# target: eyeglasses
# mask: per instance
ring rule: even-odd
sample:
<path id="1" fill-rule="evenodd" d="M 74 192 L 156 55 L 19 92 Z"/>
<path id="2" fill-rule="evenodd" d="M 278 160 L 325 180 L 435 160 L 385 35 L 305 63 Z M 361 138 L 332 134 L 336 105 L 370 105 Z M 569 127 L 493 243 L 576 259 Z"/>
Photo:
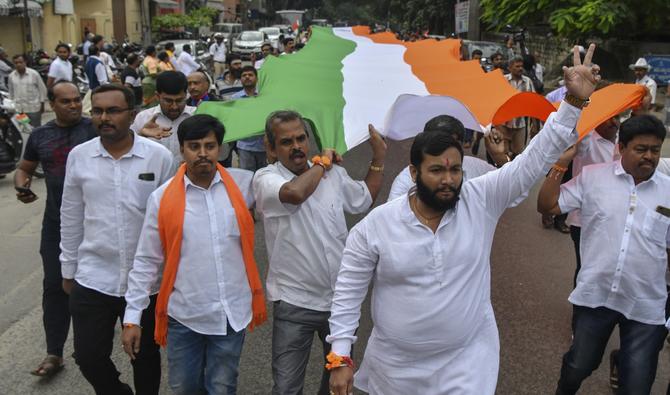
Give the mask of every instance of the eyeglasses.
<path id="1" fill-rule="evenodd" d="M 133 110 L 130 108 L 123 108 L 113 107 L 111 108 L 104 109 L 100 108 L 92 108 L 91 111 L 91 115 L 95 117 L 100 117 L 105 113 L 109 116 L 116 116 L 126 111 Z"/>

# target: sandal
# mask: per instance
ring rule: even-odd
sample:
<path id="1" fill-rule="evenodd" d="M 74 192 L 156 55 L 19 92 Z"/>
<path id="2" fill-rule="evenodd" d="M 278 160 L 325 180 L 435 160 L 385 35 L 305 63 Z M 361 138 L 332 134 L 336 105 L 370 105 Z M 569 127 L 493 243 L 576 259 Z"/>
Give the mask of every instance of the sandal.
<path id="1" fill-rule="evenodd" d="M 63 359 L 55 355 L 47 355 L 37 368 L 30 373 L 35 376 L 44 377 L 48 377 L 52 376 L 56 374 L 62 370 L 64 366 Z"/>

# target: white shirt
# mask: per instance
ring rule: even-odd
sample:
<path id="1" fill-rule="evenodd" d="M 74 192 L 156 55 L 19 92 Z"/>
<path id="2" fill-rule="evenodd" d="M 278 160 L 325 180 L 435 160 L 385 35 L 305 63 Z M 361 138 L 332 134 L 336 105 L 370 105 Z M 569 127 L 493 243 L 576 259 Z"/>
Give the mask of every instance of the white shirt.
<path id="1" fill-rule="evenodd" d="M 180 150 L 177 134 L 177 130 L 182 121 L 195 112 L 196 107 L 186 106 L 180 116 L 174 120 L 170 119 L 161 112 L 160 104 L 142 111 L 135 117 L 134 123 L 129 128 L 138 134 L 144 126 L 155 114 L 159 114 L 155 122 L 162 127 L 171 129 L 172 134 L 170 136 L 158 140 L 152 139 L 153 140 L 168 148 L 173 155 L 176 165 L 182 162 L 182 157 Z"/>
<path id="2" fill-rule="evenodd" d="M 210 54 L 213 56 L 213 61 L 221 63 L 225 63 L 226 59 L 226 46 L 224 42 L 222 41 L 220 45 L 216 42 L 211 45 L 209 49 Z"/>
<path id="3" fill-rule="evenodd" d="M 573 160 L 572 169 L 572 176 L 573 178 L 579 175 L 585 166 L 600 163 L 605 163 L 620 159 L 619 152 L 616 143 L 604 138 L 594 130 L 585 136 L 577 145 L 577 153 Z M 567 224 L 572 226 L 581 227 L 580 210 L 577 209 L 570 212 L 566 220 Z"/>
<path id="4" fill-rule="evenodd" d="M 196 71 L 201 67 L 198 63 L 194 61 L 193 57 L 187 51 L 182 51 L 177 59 L 177 69 L 187 76 L 189 76 L 192 72 Z"/>
<path id="5" fill-rule="evenodd" d="M 370 281 L 374 278 L 372 294 L 372 316 L 375 332 L 382 343 L 392 343 L 395 347 L 397 355 L 389 355 L 389 360 L 401 361 L 421 353 L 433 353 L 465 346 L 476 333 L 476 328 L 490 315 L 490 254 L 493 237 L 499 218 L 507 207 L 531 188 L 554 164 L 565 149 L 577 140 L 577 133 L 574 129 L 581 112 L 578 108 L 562 103 L 557 113 L 551 114 L 542 130 L 524 152 L 498 170 L 464 182 L 456 207 L 444 215 L 435 234 L 428 228 L 420 223 L 410 208 L 407 196 L 393 200 L 373 210 L 351 230 L 344 252 L 332 305 L 330 321 L 331 335 L 327 338 L 336 354 L 349 356 L 360 316 L 360 307 L 366 295 Z M 412 365 L 421 361 L 416 358 L 406 361 Z"/>
<path id="6" fill-rule="evenodd" d="M 594 308 L 603 306 L 623 314 L 626 318 L 647 324 L 664 324 L 667 293 L 665 276 L 668 265 L 666 249 L 670 244 L 670 219 L 655 211 L 658 205 L 670 207 L 670 178 L 656 171 L 649 180 L 635 185 L 632 176 L 626 173 L 619 161 L 586 166 L 579 176 L 562 185 L 560 190 L 559 207 L 563 213 L 580 208 L 582 224 L 580 251 L 582 265 L 577 278 L 577 284 L 569 298 L 572 304 Z"/>
<path id="7" fill-rule="evenodd" d="M 63 279 L 74 279 L 82 285 L 108 295 L 122 297 L 126 291 L 128 273 L 132 266 L 149 195 L 174 173 L 172 156 L 164 147 L 140 136 L 135 136 L 133 146 L 130 151 L 117 160 L 110 156 L 97 137 L 74 148 L 68 156 L 61 212 L 61 262 Z M 140 175 L 153 174 L 153 180 L 140 179 Z"/>
<path id="8" fill-rule="evenodd" d="M 47 90 L 41 77 L 38 72 L 27 67 L 23 75 L 15 70 L 9 74 L 8 85 L 9 95 L 11 99 L 15 101 L 15 105 L 17 113 L 25 112 L 26 113 L 37 113 L 41 111 L 41 106 L 47 99 Z"/>
<path id="9" fill-rule="evenodd" d="M 99 56 L 105 67 L 105 69 L 107 73 L 110 77 L 115 74 L 116 66 L 110 54 L 100 51 Z"/>
<path id="10" fill-rule="evenodd" d="M 193 331 L 208 335 L 227 335 L 227 322 L 237 332 L 247 326 L 251 319 L 251 295 L 240 243 L 240 233 L 235 212 L 218 171 L 209 188 L 204 189 L 195 185 L 185 176 L 186 203 L 180 261 L 173 289 L 168 304 L 168 315 Z M 124 322 L 139 325 L 142 312 L 148 305 L 152 285 L 160 280 L 164 262 L 163 248 L 158 231 L 158 212 L 167 182 L 150 195 L 147 211 L 132 270 L 129 275 L 126 297 L 127 304 Z M 251 187 L 253 173 L 247 170 L 227 168 L 242 193 L 249 208 L 254 205 Z"/>
<path id="11" fill-rule="evenodd" d="M 462 164 L 464 181 L 475 178 L 496 169 L 494 166 L 483 160 L 470 156 L 463 156 Z M 388 198 L 389 201 L 406 194 L 415 186 L 415 182 L 412 180 L 409 166 L 406 166 L 396 177 L 393 182 Z"/>
<path id="12" fill-rule="evenodd" d="M 73 75 L 73 70 L 72 63 L 66 60 L 62 60 L 60 57 L 56 57 L 49 67 L 48 76 L 54 78 L 54 82 L 62 80 L 68 81 L 72 81 Z"/>
<path id="13" fill-rule="evenodd" d="M 661 158 L 656 169 L 656 171 L 658 171 L 662 173 L 663 174 L 670 176 L 670 158 Z"/>
<path id="14" fill-rule="evenodd" d="M 101 62 L 97 64 L 96 65 L 94 71 L 100 85 L 108 84 L 109 82 L 109 78 L 107 70 L 106 64 L 100 57 L 96 56 L 90 56 L 90 58 L 96 59 Z"/>
<path id="15" fill-rule="evenodd" d="M 266 59 L 264 58 L 262 58 L 254 63 L 254 66 L 257 70 L 261 68 L 264 63 Z"/>
<path id="16" fill-rule="evenodd" d="M 320 311 L 330 311 L 333 291 L 348 231 L 345 219 L 344 212 L 356 214 L 365 212 L 372 205 L 372 198 L 366 184 L 362 181 L 355 181 L 348 176 L 345 169 L 339 166 L 333 166 L 321 180 L 315 191 L 306 201 L 299 205 L 283 203 L 279 200 L 279 192 L 282 186 L 297 176 L 278 162 L 257 170 L 253 180 L 253 187 L 257 210 L 263 216 L 266 245 L 269 257 L 269 266 L 266 283 L 268 299 L 272 301 L 281 300 L 303 308 Z"/>
<path id="17" fill-rule="evenodd" d="M 636 84 L 645 86 L 649 89 L 651 96 L 651 104 L 655 104 L 656 101 L 657 85 L 655 81 L 647 75 L 646 75 L 641 79 L 636 80 Z"/>

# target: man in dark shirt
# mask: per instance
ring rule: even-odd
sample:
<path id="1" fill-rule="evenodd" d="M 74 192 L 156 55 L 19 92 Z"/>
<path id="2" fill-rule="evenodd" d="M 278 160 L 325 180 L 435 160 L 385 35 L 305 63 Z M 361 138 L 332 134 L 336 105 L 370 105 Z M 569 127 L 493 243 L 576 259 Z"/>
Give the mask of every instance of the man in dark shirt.
<path id="1" fill-rule="evenodd" d="M 62 289 L 61 267 L 59 259 L 60 251 L 60 210 L 67 157 L 72 148 L 97 136 L 90 119 L 82 117 L 82 106 L 80 94 L 76 85 L 67 81 L 58 81 L 48 90 L 48 98 L 57 118 L 33 130 L 27 142 L 24 156 L 15 172 L 14 181 L 16 187 L 30 188 L 33 174 L 39 163 L 44 170 L 47 193 L 46 204 L 42 226 L 40 253 L 42 257 L 44 273 L 42 305 L 47 347 L 47 356 L 32 373 L 38 376 L 51 376 L 63 368 L 63 348 L 67 337 L 70 324 L 70 315 L 68 305 L 68 297 Z M 25 203 L 30 203 L 36 200 L 37 196 L 31 193 L 19 192 L 16 198 Z"/>
<path id="2" fill-rule="evenodd" d="M 135 108 L 140 111 L 143 100 L 142 80 L 138 73 L 138 69 L 141 63 L 140 58 L 137 54 L 133 53 L 127 56 L 127 67 L 121 72 L 121 79 L 122 83 L 133 91 L 135 98 Z"/>

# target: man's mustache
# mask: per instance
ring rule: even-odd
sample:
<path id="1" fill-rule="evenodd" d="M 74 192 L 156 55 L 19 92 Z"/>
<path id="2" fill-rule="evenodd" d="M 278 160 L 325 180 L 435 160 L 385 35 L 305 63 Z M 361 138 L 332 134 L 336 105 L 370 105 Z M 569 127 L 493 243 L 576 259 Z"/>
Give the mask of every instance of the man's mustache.
<path id="1" fill-rule="evenodd" d="M 292 150 L 289 156 L 290 159 L 301 158 L 305 157 L 305 154 L 300 150 Z"/>

